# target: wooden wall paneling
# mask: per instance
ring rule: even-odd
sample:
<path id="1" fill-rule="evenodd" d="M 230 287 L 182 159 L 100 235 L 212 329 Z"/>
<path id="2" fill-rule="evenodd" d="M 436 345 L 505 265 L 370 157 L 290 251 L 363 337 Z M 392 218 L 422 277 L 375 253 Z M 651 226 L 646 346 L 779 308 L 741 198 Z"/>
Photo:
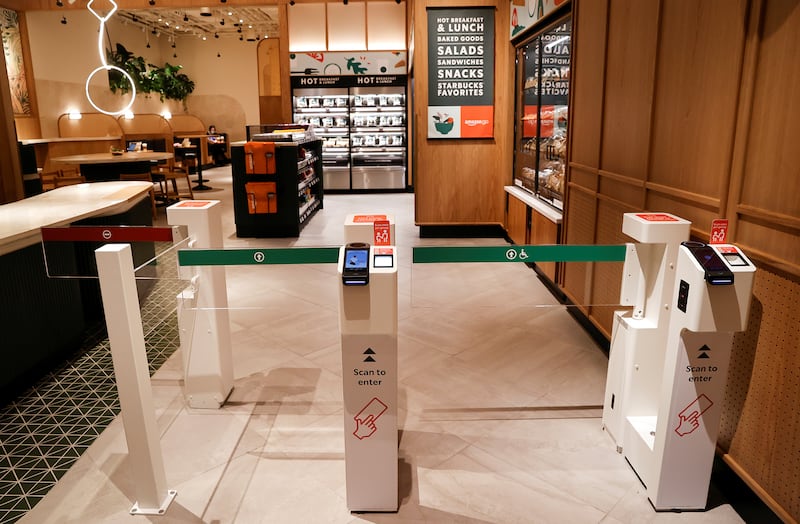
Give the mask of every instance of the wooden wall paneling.
<path id="1" fill-rule="evenodd" d="M 702 240 L 708 241 L 712 220 L 719 218 L 718 207 L 706 205 L 698 199 L 686 198 L 680 195 L 655 191 L 647 191 L 645 209 L 652 211 L 662 211 L 672 213 L 692 222 L 691 230 L 692 236 Z"/>
<path id="2" fill-rule="evenodd" d="M 623 263 L 594 263 L 591 299 L 591 306 L 589 310 L 589 317 L 598 328 L 610 339 L 613 320 L 613 312 L 620 309 L 619 302 Z M 628 237 L 622 233 L 622 225 L 623 213 L 636 210 L 633 208 L 601 197 L 597 203 L 597 218 L 595 234 L 595 243 L 599 245 L 608 245 L 621 244 L 631 241 Z"/>
<path id="3" fill-rule="evenodd" d="M 575 185 L 591 192 L 596 192 L 598 189 L 598 169 L 590 167 L 572 162 L 574 163 L 570 163 L 568 186 Z"/>
<path id="4" fill-rule="evenodd" d="M 575 186 L 569 191 L 566 204 L 564 222 L 570 225 L 563 235 L 564 244 L 592 244 L 594 240 L 594 233 L 596 221 L 596 193 L 585 190 L 579 186 Z M 562 264 L 561 277 L 562 290 L 575 304 L 582 305 L 586 303 L 590 294 L 589 288 L 591 273 L 590 264 L 582 262 L 571 262 Z M 580 308 L 585 312 L 585 308 Z"/>
<path id="5" fill-rule="evenodd" d="M 413 96 L 413 138 L 415 142 L 415 217 L 417 225 L 450 225 L 503 224 L 505 209 L 504 186 L 512 181 L 514 62 L 513 49 L 508 38 L 507 28 L 509 24 L 510 4 L 501 0 L 492 1 L 468 0 L 459 3 L 460 7 L 495 7 L 495 69 L 494 73 L 495 113 L 494 139 L 427 140 L 427 100 L 428 96 L 427 75 L 427 7 L 453 7 L 453 2 L 416 0 L 415 4 L 414 31 L 415 38 L 414 63 L 416 81 Z"/>
<path id="6" fill-rule="evenodd" d="M 531 225 L 530 244 L 537 245 L 550 245 L 558 243 L 560 231 L 559 225 L 553 222 L 535 210 L 531 210 Z M 537 262 L 536 264 L 539 268 L 551 281 L 556 282 L 557 262 Z"/>
<path id="7" fill-rule="evenodd" d="M 779 270 L 795 275 L 800 275 L 800 230 L 797 226 L 789 227 L 781 225 L 778 219 L 772 218 L 771 220 L 762 218 L 763 212 L 756 215 L 740 215 L 737 228 L 736 241 L 754 260 L 757 265 L 767 265 Z"/>
<path id="8" fill-rule="evenodd" d="M 528 244 L 529 240 L 529 208 L 525 203 L 511 195 L 507 195 L 506 232 L 510 239 L 516 244 L 523 245 Z"/>
<path id="9" fill-rule="evenodd" d="M 648 181 L 702 195 L 718 197 L 727 193 L 733 143 L 746 25 L 746 0 L 705 0 L 701 2 L 662 2 L 655 85 L 650 165 Z M 717 214 L 721 217 L 724 210 L 720 209 Z"/>
<path id="10" fill-rule="evenodd" d="M 800 412 L 797 408 L 800 398 L 800 318 L 797 314 L 797 300 L 800 295 L 800 280 L 785 278 L 760 269 L 756 274 L 754 289 L 754 306 L 749 330 L 756 330 L 758 343 L 753 364 L 753 371 L 743 408 L 729 452 L 729 458 L 745 471 L 750 478 L 779 505 L 784 514 L 790 514 L 793 520 L 800 518 L 800 431 Z"/>
<path id="11" fill-rule="evenodd" d="M 646 179 L 650 135 L 651 105 L 654 78 L 658 21 L 658 3 L 651 1 L 629 0 L 610 0 L 606 62 L 605 91 L 602 133 L 601 169 L 619 174 Z"/>
<path id="12" fill-rule="evenodd" d="M 736 241 L 746 249 L 765 254 L 767 262 L 796 275 L 800 274 L 800 218 L 800 160 L 800 102 L 796 94 L 800 89 L 800 74 L 797 67 L 786 67 L 800 62 L 800 10 L 779 2 L 764 2 L 758 34 L 758 50 L 753 73 L 752 106 L 746 139 L 738 143 L 743 159 L 741 173 L 741 191 L 736 202 L 730 202 L 737 214 Z"/>
<path id="13" fill-rule="evenodd" d="M 598 180 L 598 192 L 603 195 L 618 201 L 623 202 L 636 209 L 641 209 L 645 198 L 644 191 L 644 182 L 639 179 L 615 174 L 603 171 L 600 171 L 600 176 Z"/>
<path id="14" fill-rule="evenodd" d="M 763 17 L 760 49 L 754 89 L 753 112 L 747 149 L 741 203 L 800 218 L 800 158 L 800 84 L 800 49 L 800 9 L 781 2 L 767 2 Z"/>
<path id="15" fill-rule="evenodd" d="M 600 162 L 601 130 L 603 118 L 603 103 L 605 79 L 605 60 L 607 29 L 608 1 L 591 0 L 587 1 L 574 0 L 573 17 L 573 40 L 570 73 L 569 158 L 573 162 L 592 167 L 598 167 Z"/>

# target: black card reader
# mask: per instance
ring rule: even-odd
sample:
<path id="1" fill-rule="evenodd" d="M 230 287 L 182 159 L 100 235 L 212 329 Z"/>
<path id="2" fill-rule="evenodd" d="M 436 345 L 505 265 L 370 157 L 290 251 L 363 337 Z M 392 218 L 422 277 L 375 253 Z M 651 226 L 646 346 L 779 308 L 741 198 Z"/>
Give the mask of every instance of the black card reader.
<path id="1" fill-rule="evenodd" d="M 343 284 L 348 286 L 367 285 L 369 281 L 369 257 L 370 245 L 366 243 L 350 243 L 345 246 L 344 253 L 344 262 L 342 274 Z"/>
<path id="2" fill-rule="evenodd" d="M 682 242 L 683 246 L 687 247 L 697 261 L 699 262 L 705 273 L 705 279 L 708 284 L 715 285 L 732 285 L 734 282 L 734 274 L 721 258 L 717 252 L 710 246 L 700 242 L 690 242 Z"/>

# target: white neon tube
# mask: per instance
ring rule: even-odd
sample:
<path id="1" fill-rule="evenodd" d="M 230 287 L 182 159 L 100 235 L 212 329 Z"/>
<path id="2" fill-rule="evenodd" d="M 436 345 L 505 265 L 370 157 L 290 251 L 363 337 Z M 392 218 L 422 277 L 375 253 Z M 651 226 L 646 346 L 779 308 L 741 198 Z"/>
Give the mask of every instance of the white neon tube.
<path id="1" fill-rule="evenodd" d="M 105 23 L 116 11 L 118 7 L 114 0 L 109 0 L 113 7 L 104 17 L 100 15 L 91 7 L 95 0 L 90 0 L 87 5 L 87 9 L 100 21 L 100 26 L 98 36 L 98 51 L 102 65 L 95 69 L 88 75 L 85 86 L 86 97 L 90 104 L 99 112 L 113 116 L 122 114 L 128 111 L 134 103 L 136 95 L 136 88 L 132 77 L 124 70 L 116 66 L 108 65 L 103 46 L 103 38 L 105 31 Z M 109 71 L 114 69 L 127 77 L 131 87 L 131 98 L 128 104 L 118 111 L 107 111 L 99 107 L 92 99 L 89 90 L 89 85 L 94 75 L 100 71 Z"/>

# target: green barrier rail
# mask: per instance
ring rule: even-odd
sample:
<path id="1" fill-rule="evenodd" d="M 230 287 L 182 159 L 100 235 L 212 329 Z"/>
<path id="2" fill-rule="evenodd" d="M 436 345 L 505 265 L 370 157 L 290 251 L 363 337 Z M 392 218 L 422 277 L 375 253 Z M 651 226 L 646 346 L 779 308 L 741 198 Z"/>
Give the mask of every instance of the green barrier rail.
<path id="1" fill-rule="evenodd" d="M 460 246 L 438 247 L 413 247 L 413 263 L 419 263 L 529 262 L 620 262 L 625 260 L 626 245 L 517 245 L 513 246 Z M 195 249 L 178 251 L 178 262 L 180 266 L 247 265 L 308 264 L 338 263 L 339 247 L 326 248 L 276 248 L 254 249 Z"/>
<path id="2" fill-rule="evenodd" d="M 460 263 L 485 262 L 620 262 L 625 260 L 626 246 L 622 245 L 526 245 L 504 246 L 462 246 L 440 247 L 413 247 L 413 263 Z"/>
<path id="3" fill-rule="evenodd" d="M 232 265 L 311 264 L 338 263 L 339 247 L 330 247 L 328 248 L 276 248 L 254 249 L 194 249 L 178 251 L 178 265 L 183 266 L 209 266 Z"/>

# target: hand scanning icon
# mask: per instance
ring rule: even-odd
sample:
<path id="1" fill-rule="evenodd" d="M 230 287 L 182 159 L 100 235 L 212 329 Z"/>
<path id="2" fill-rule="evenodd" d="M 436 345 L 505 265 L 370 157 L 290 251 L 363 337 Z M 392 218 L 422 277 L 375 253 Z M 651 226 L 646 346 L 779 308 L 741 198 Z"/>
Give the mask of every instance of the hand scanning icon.
<path id="1" fill-rule="evenodd" d="M 377 430 L 373 415 L 369 415 L 365 420 L 355 419 L 356 423 L 356 429 L 353 434 L 360 440 L 369 437 Z"/>
<path id="2" fill-rule="evenodd" d="M 678 435 L 682 437 L 690 433 L 691 433 L 699 427 L 699 423 L 698 419 L 700 415 L 697 411 L 694 411 L 687 417 L 683 415 L 679 415 L 680 420 L 680 424 L 675 430 Z"/>

